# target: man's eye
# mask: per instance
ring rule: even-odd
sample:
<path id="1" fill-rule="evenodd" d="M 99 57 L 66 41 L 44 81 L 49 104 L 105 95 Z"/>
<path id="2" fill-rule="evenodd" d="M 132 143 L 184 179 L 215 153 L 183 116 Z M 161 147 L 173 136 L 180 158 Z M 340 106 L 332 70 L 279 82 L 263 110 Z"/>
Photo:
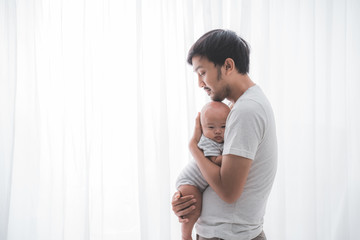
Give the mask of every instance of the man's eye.
<path id="1" fill-rule="evenodd" d="M 205 72 L 203 72 L 199 73 L 200 76 L 203 77 L 205 76 Z"/>
<path id="2" fill-rule="evenodd" d="M 223 125 L 225 126 L 221 126 L 221 128 L 225 128 L 227 126 Z"/>

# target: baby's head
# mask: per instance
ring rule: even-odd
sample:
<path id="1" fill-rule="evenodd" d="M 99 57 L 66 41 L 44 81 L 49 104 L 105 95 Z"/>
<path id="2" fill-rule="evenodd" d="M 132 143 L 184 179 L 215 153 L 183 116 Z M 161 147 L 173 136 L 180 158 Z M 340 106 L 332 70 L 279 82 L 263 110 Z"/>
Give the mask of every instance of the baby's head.
<path id="1" fill-rule="evenodd" d="M 202 108 L 201 113 L 201 118 L 200 118 L 202 129 L 203 135 L 208 138 L 219 143 L 223 143 L 224 139 L 224 135 L 227 117 L 230 111 L 230 108 L 225 104 L 221 102 L 213 101 L 208 103 Z"/>

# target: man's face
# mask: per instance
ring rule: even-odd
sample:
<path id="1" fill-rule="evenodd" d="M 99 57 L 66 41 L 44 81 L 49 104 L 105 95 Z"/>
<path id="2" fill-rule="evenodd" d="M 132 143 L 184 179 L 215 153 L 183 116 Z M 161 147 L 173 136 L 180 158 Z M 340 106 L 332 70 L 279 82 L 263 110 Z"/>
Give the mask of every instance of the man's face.
<path id="1" fill-rule="evenodd" d="M 228 89 L 225 83 L 222 78 L 221 73 L 221 67 L 216 67 L 214 63 L 210 62 L 206 57 L 194 56 L 192 59 L 192 63 L 194 71 L 198 76 L 198 85 L 205 90 L 212 100 L 217 101 L 221 101 L 225 99 L 228 94 Z"/>

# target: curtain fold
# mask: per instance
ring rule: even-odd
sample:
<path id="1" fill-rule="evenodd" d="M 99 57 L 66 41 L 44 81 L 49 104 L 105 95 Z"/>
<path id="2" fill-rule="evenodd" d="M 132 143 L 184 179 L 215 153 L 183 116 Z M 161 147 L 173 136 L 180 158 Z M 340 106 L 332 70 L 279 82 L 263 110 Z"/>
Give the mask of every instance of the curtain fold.
<path id="1" fill-rule="evenodd" d="M 360 2 L 356 0 L 255 1 L 241 0 L 184 1 L 176 0 L 135 1 L 97 0 L 75 1 L 1 0 L 0 5 L 0 240 L 82 239 L 101 240 L 124 239 L 180 239 L 180 225 L 172 212 L 170 204 L 176 177 L 190 159 L 188 145 L 196 114 L 209 99 L 198 87 L 195 74 L 186 62 L 187 51 L 203 33 L 216 28 L 232 29 L 249 42 L 251 47 L 250 76 L 264 91 L 270 100 L 276 116 L 279 147 L 279 160 L 277 176 L 268 203 L 264 226 L 268 239 L 300 240 L 307 239 L 356 240 L 360 234 L 356 219 L 360 214 L 360 151 L 358 147 L 360 140 L 360 94 L 360 35 L 359 22 Z"/>
<path id="2" fill-rule="evenodd" d="M 15 2 L 2 2 L 0 10 L 0 35 L 4 37 L 6 36 L 6 41 L 1 38 L 0 51 L 0 132 L 0 239 L 6 239 L 8 228 L 9 210 L 13 163 L 14 137 L 15 127 L 14 123 L 15 115 L 16 91 L 17 78 L 16 73 L 16 68 L 17 58 L 16 54 L 17 48 L 16 19 Z"/>

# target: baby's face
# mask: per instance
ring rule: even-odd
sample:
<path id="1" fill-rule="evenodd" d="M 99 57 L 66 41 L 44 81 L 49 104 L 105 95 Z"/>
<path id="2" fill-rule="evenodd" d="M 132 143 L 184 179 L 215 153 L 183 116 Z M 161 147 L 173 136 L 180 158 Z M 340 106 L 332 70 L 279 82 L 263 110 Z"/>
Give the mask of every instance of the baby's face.
<path id="1" fill-rule="evenodd" d="M 227 116 L 228 112 L 219 111 L 215 111 L 210 110 L 206 111 L 205 116 L 202 116 L 202 123 L 201 121 L 203 134 L 206 137 L 211 139 L 219 143 L 223 143 L 224 141 L 224 135 L 226 123 Z"/>

